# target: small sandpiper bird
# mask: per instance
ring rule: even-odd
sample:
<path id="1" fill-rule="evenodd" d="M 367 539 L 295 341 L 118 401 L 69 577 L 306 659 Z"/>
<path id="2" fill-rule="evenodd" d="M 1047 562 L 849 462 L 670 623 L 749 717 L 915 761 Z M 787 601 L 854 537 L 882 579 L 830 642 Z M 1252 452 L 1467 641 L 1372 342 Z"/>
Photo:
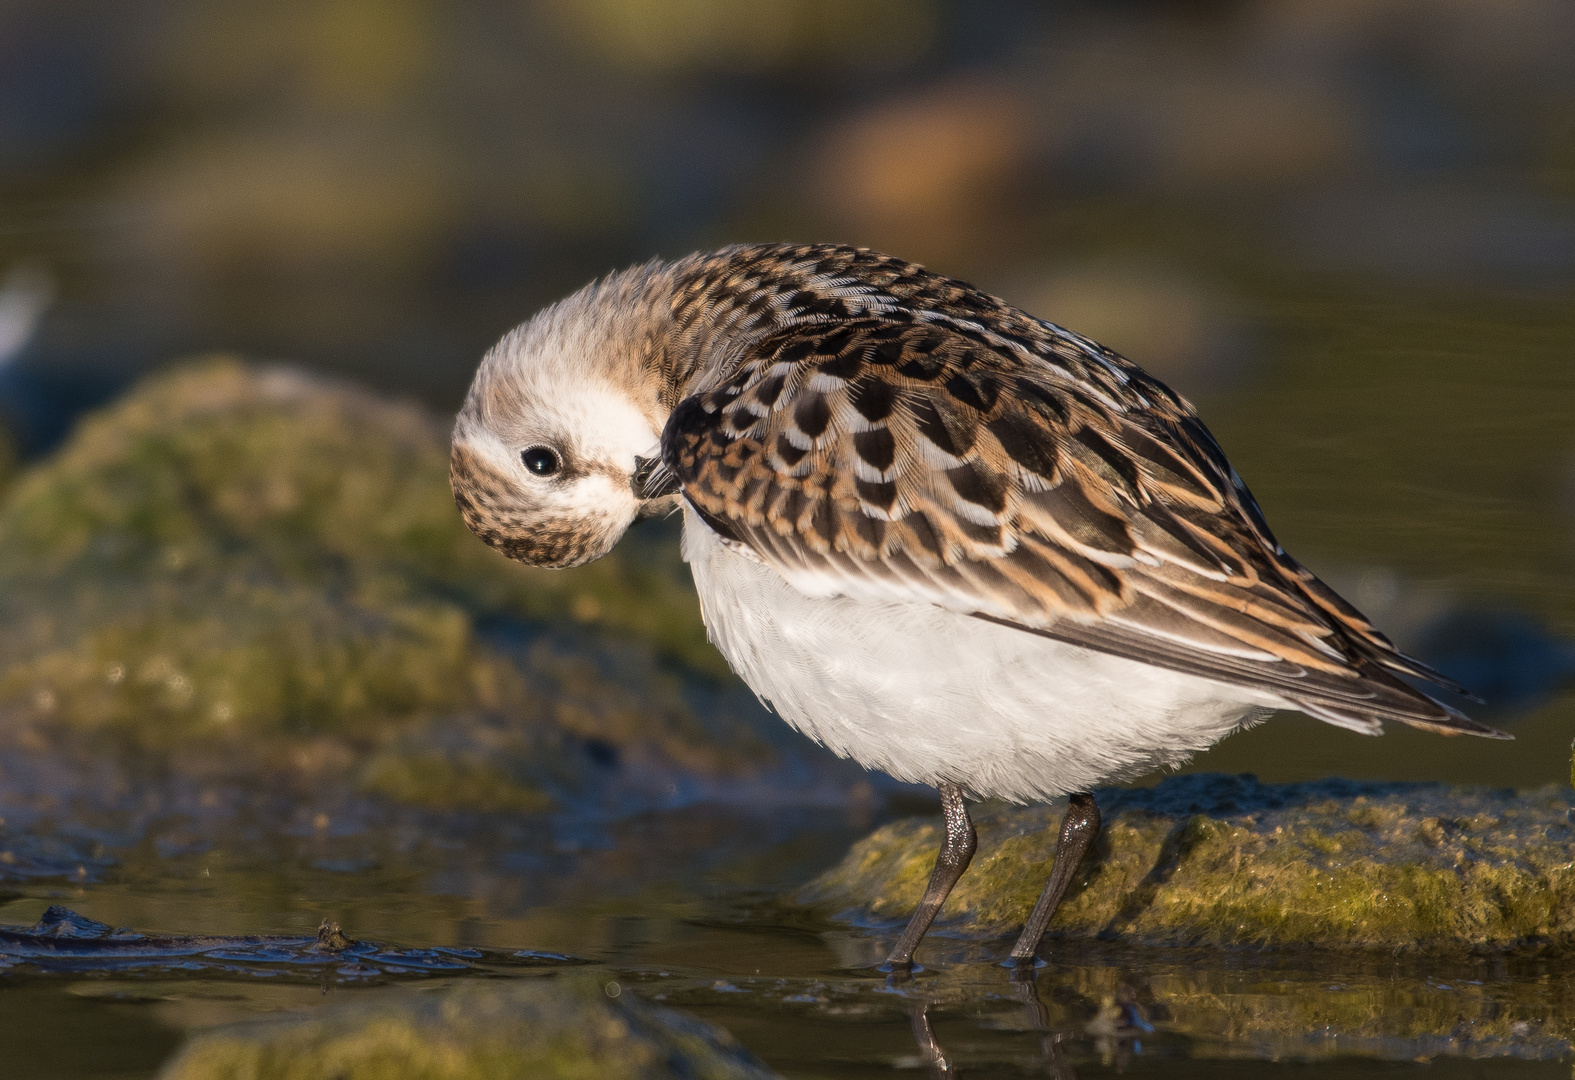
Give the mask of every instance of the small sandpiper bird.
<path id="1" fill-rule="evenodd" d="M 467 526 L 503 554 L 538 566 L 571 567 L 605 555 L 638 516 L 682 506 L 684 545 L 711 638 L 743 680 L 798 731 L 869 768 L 939 788 L 947 835 L 920 905 L 888 958 L 888 969 L 903 970 L 977 847 L 966 797 L 1032 801 L 1071 796 L 1050 878 L 1009 959 L 1032 964 L 1050 917 L 1101 825 L 1091 789 L 1171 765 L 1282 708 L 1371 735 L 1388 719 L 1442 733 L 1506 737 L 1413 688 L 1397 675 L 1461 689 L 1396 648 L 1364 616 L 1283 551 L 1225 454 L 1185 400 L 1113 351 L 961 283 L 880 253 L 840 246 L 746 245 L 636 267 L 587 286 L 506 335 L 483 359 L 452 434 L 451 482 Z"/>

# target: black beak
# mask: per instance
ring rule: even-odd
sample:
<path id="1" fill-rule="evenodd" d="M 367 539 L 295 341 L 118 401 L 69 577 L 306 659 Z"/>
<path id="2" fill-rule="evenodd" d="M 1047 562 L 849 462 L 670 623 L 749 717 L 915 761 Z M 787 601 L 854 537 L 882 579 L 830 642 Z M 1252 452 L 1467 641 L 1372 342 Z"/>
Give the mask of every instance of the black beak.
<path id="1" fill-rule="evenodd" d="M 680 493 L 681 484 L 677 477 L 668 470 L 660 458 L 637 457 L 635 471 L 631 478 L 631 486 L 637 498 L 644 500 L 651 500 Z"/>

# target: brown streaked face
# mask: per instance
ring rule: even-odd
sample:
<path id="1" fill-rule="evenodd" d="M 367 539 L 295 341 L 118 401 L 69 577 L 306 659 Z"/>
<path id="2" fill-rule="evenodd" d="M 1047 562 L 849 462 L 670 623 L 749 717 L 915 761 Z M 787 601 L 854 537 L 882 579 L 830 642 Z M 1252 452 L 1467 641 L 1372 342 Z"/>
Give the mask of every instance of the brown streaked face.
<path id="1" fill-rule="evenodd" d="M 456 441 L 451 450 L 450 479 L 456 504 L 468 528 L 490 546 L 510 558 L 536 566 L 566 568 L 592 561 L 610 550 L 635 516 L 623 521 L 620 514 L 576 513 L 562 504 L 574 502 L 571 488 L 584 478 L 565 465 L 543 472 L 549 460 L 543 447 L 529 447 L 521 456 L 520 471 L 501 468 L 470 445 Z M 620 477 L 605 478 L 616 484 Z"/>

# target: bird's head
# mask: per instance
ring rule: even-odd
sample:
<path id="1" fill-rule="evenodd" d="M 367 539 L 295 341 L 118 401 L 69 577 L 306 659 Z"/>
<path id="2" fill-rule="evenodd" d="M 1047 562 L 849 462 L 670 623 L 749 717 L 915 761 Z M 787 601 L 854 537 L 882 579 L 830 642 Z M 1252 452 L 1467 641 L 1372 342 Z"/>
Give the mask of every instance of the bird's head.
<path id="1" fill-rule="evenodd" d="M 456 503 L 469 529 L 508 557 L 535 565 L 560 568 L 581 565 L 607 553 L 635 519 L 664 503 L 639 490 L 647 462 L 658 455 L 659 436 L 668 411 L 662 400 L 661 351 L 669 317 L 662 295 L 660 267 L 640 267 L 598 282 L 547 309 L 505 336 L 483 359 L 455 425 L 451 446 L 450 477 Z"/>

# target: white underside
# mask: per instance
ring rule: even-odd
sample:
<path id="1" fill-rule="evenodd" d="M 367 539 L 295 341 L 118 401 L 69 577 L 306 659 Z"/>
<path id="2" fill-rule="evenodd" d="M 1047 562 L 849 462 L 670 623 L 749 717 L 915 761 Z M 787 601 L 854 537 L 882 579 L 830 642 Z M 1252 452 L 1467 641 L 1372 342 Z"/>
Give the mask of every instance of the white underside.
<path id="1" fill-rule="evenodd" d="M 731 550 L 686 508 L 683 553 L 692 570 L 709 636 L 743 680 L 790 725 L 838 754 L 907 781 L 930 785 L 949 780 L 976 796 L 1031 801 L 1077 792 L 1181 762 L 1233 731 L 1256 722 L 1282 703 L 1247 690 L 1071 646 L 926 603 L 892 603 L 806 595 L 758 560 Z"/>

